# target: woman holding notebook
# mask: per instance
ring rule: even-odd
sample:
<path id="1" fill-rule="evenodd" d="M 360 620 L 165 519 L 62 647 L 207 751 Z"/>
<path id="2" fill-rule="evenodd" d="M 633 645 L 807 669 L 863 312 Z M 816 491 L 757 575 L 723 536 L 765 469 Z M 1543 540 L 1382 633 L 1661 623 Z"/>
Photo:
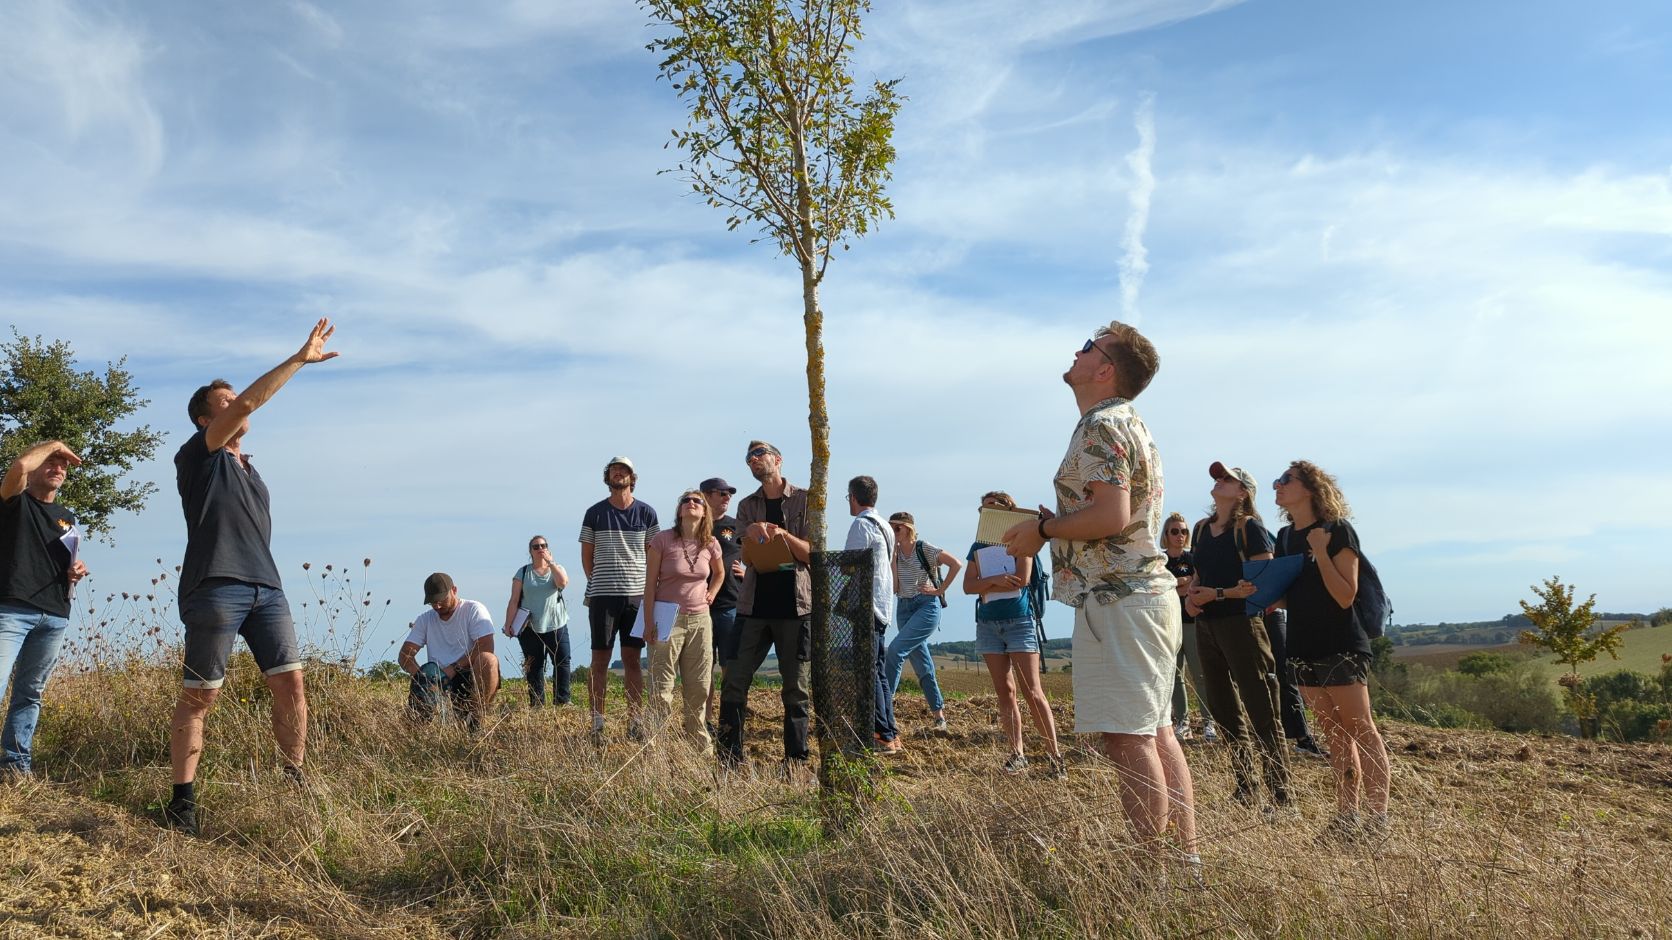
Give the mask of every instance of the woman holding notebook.
<path id="1" fill-rule="evenodd" d="M 517 639 L 523 654 L 524 675 L 531 707 L 544 706 L 546 699 L 545 669 L 548 658 L 552 666 L 553 703 L 562 707 L 570 703 L 571 654 L 567 610 L 562 593 L 568 582 L 566 571 L 554 562 L 547 538 L 536 534 L 528 543 L 530 563 L 520 567 L 514 576 L 505 621 L 505 633 Z"/>
<path id="2" fill-rule="evenodd" d="M 1021 717 L 1016 687 L 1012 684 L 1012 672 L 1016 675 L 1039 733 L 1045 738 L 1051 779 L 1066 778 L 1065 765 L 1059 749 L 1053 713 L 1041 685 L 1039 663 L 1041 649 L 1027 589 L 1032 575 L 1033 558 L 1011 558 L 1002 546 L 977 542 L 970 547 L 963 583 L 964 593 L 978 595 L 976 648 L 986 662 L 997 694 L 1000 723 L 1009 741 L 1011 754 L 1001 767 L 1006 774 L 1022 774 L 1029 765 L 1024 750 Z M 1014 499 L 1000 490 L 982 496 L 982 508 L 1016 511 Z"/>
<path id="3" fill-rule="evenodd" d="M 682 689 L 684 730 L 705 753 L 713 750 L 706 724 L 706 713 L 713 673 L 712 626 L 709 610 L 725 579 L 721 546 L 713 534 L 713 518 L 706 499 L 698 489 L 685 490 L 678 501 L 673 528 L 656 533 L 647 545 L 646 585 L 642 603 L 643 635 L 650 654 L 650 700 L 653 728 L 659 726 L 671 712 L 677 672 Z"/>

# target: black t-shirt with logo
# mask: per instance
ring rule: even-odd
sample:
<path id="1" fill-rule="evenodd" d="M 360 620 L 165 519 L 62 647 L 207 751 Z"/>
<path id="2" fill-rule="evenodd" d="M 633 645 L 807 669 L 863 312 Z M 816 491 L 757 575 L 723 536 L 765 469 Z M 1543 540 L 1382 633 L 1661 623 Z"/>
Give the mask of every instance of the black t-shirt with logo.
<path id="1" fill-rule="evenodd" d="M 1166 563 L 1167 571 L 1182 581 L 1187 581 L 1196 570 L 1196 568 L 1191 551 L 1183 551 L 1175 558 L 1169 558 Z M 1194 618 L 1186 612 L 1183 616 L 1184 622 L 1193 622 Z M 1181 596 L 1181 608 L 1183 602 Z"/>
<path id="2" fill-rule="evenodd" d="M 70 585 L 68 573 L 71 562 L 70 550 L 61 539 L 75 526 L 75 515 L 56 503 L 43 502 L 25 491 L 0 504 L 0 600 L 29 606 L 58 617 L 68 617 L 70 610 Z M 1 685 L 7 677 L 0 677 Z"/>
<path id="3" fill-rule="evenodd" d="M 736 518 L 727 515 L 713 521 L 713 534 L 720 544 L 725 577 L 711 608 L 721 610 L 736 609 L 740 584 L 732 571 L 732 564 L 741 557 L 742 547 L 740 540 L 741 526 Z"/>
<path id="4" fill-rule="evenodd" d="M 794 570 L 769 573 L 757 572 L 752 616 L 759 619 L 793 619 L 797 618 L 796 595 L 796 576 Z M 765 521 L 782 527 L 784 522 L 783 497 L 777 499 L 765 498 Z"/>
<path id="5" fill-rule="evenodd" d="M 1191 550 L 1195 565 L 1198 586 L 1212 588 L 1233 588 L 1243 577 L 1242 560 L 1273 551 L 1273 537 L 1259 520 L 1247 516 L 1244 520 L 1242 552 L 1239 556 L 1235 528 L 1229 525 L 1218 537 L 1212 534 L 1211 522 L 1201 524 L 1197 527 Z M 1247 609 L 1243 599 L 1208 602 L 1203 609 L 1202 617 L 1226 617 L 1243 615 Z"/>
<path id="6" fill-rule="evenodd" d="M 1306 540 L 1312 529 L 1321 527 L 1330 533 L 1328 553 L 1331 558 L 1344 549 L 1359 553 L 1359 538 L 1349 522 L 1341 520 L 1331 523 L 1316 523 L 1298 531 L 1287 525 L 1279 532 L 1276 554 L 1280 556 L 1299 554 L 1306 556 L 1297 579 L 1287 591 L 1286 604 L 1288 611 L 1287 655 L 1290 659 L 1317 660 L 1341 653 L 1372 654 L 1370 639 L 1354 615 L 1350 603 L 1344 609 L 1330 593 Z"/>
<path id="7" fill-rule="evenodd" d="M 268 491 L 247 455 L 243 461 L 225 449 L 207 450 L 205 432 L 199 429 L 175 455 L 178 485 L 187 526 L 187 545 L 180 576 L 179 597 L 184 600 L 202 581 L 211 578 L 226 578 L 279 589 L 282 583 L 270 550 L 271 523 Z"/>

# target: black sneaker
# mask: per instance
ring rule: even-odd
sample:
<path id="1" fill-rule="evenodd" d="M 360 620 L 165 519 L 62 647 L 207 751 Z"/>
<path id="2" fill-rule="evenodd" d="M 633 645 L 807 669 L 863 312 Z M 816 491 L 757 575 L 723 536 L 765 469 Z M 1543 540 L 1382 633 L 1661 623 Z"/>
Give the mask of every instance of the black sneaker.
<path id="1" fill-rule="evenodd" d="M 181 801 L 171 801 L 165 807 L 163 813 L 164 824 L 167 828 L 193 836 L 200 834 L 195 804 Z"/>
<path id="2" fill-rule="evenodd" d="M 1329 754 L 1312 737 L 1306 737 L 1298 740 L 1294 746 L 1295 750 L 1302 755 L 1310 758 L 1328 760 Z"/>

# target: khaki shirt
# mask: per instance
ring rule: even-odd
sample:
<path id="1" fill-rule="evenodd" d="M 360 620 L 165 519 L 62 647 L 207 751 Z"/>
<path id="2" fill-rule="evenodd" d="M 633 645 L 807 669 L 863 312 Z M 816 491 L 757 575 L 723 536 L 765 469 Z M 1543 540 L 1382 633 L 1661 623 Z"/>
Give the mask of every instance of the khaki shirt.
<path id="1" fill-rule="evenodd" d="M 1152 594 L 1175 590 L 1176 580 L 1166 569 L 1167 555 L 1158 543 L 1163 517 L 1163 479 L 1160 455 L 1149 432 L 1130 401 L 1118 397 L 1104 400 L 1087 411 L 1076 427 L 1054 481 L 1059 515 L 1081 510 L 1091 504 L 1089 487 L 1099 481 L 1128 491 L 1131 513 L 1129 525 L 1119 533 L 1090 541 L 1051 540 L 1055 599 L 1079 608 L 1089 594 L 1106 603 L 1137 593 Z"/>
<path id="2" fill-rule="evenodd" d="M 796 537 L 804 540 L 808 539 L 808 492 L 786 481 L 783 497 L 783 528 Z M 758 489 L 743 499 L 735 513 L 742 530 L 757 522 L 766 522 L 767 499 L 762 488 Z M 797 617 L 810 616 L 812 607 L 812 591 L 810 571 L 807 565 L 797 561 L 795 568 L 795 603 Z M 756 584 L 756 570 L 747 565 L 737 604 L 738 615 L 747 617 L 752 614 Z"/>

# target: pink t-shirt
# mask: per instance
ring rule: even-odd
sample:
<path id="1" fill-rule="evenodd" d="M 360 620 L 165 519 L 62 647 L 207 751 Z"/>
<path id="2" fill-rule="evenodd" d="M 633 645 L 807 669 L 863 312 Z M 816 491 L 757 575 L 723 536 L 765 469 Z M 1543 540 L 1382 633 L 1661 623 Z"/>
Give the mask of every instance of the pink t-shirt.
<path id="1" fill-rule="evenodd" d="M 700 548 L 695 548 L 689 540 L 676 540 L 676 532 L 664 529 L 651 539 L 650 546 L 658 551 L 661 557 L 655 598 L 661 602 L 677 602 L 682 612 L 691 613 L 708 610 L 707 585 L 712 565 L 722 558 L 719 541 L 711 538 Z"/>

